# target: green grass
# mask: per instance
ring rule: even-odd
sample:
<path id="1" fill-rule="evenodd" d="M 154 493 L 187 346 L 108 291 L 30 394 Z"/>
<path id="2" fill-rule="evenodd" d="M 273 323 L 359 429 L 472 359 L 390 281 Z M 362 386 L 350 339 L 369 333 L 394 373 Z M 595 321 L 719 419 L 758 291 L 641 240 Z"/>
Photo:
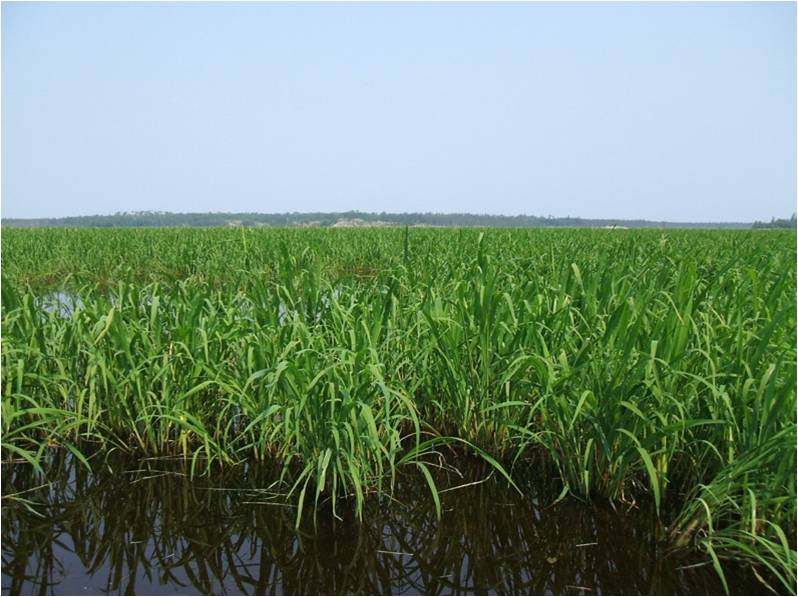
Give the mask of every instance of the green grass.
<path id="1" fill-rule="evenodd" d="M 428 467 L 465 450 L 476 453 L 510 478 L 533 452 L 543 454 L 566 494 L 650 504 L 665 525 L 672 548 L 703 548 L 721 575 L 729 560 L 754 563 L 776 590 L 795 592 L 796 454 L 796 240 L 794 232 L 730 231 L 487 230 L 375 229 L 366 230 L 2 230 L 2 405 L 4 458 L 22 459 L 37 468 L 49 449 L 66 449 L 87 462 L 108 451 L 186 457 L 195 473 L 235 463 L 263 461 L 281 466 L 280 481 L 294 501 L 307 507 L 325 497 L 353 496 L 358 516 L 369 493 L 390 493 L 399 467 L 417 467 L 430 481 L 431 500 L 439 501 Z M 46 302 L 53 291 L 69 291 L 73 309 Z"/>

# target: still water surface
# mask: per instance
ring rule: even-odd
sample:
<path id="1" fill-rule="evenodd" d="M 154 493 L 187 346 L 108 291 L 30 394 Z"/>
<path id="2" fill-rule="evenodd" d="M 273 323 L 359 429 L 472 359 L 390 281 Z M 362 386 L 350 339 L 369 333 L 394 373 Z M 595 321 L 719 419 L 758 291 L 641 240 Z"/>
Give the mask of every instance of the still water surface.
<path id="1" fill-rule="evenodd" d="M 93 475 L 65 460 L 53 482 L 45 487 L 26 467 L 3 465 L 3 494 L 26 491 L 15 499 L 2 499 L 2 593 L 7 594 L 580 594 L 720 594 L 723 590 L 710 566 L 703 565 L 700 554 L 669 556 L 658 541 L 653 517 L 638 510 L 616 511 L 608 504 L 588 504 L 569 499 L 552 506 L 553 497 L 526 490 L 523 496 L 508 488 L 506 482 L 476 465 L 468 476 L 439 475 L 440 489 L 478 482 L 443 493 L 440 522 L 423 479 L 409 474 L 398 477 L 394 499 L 370 499 L 361 524 L 354 520 L 345 504 L 339 504 L 340 520 L 333 517 L 330 503 L 319 504 L 315 526 L 312 509 L 307 510 L 298 531 L 294 525 L 296 511 L 266 490 L 270 473 L 241 470 L 190 480 L 185 467 L 165 461 L 121 462 L 98 468 Z M 763 588 L 744 571 L 729 569 L 733 593 L 761 592 Z"/>

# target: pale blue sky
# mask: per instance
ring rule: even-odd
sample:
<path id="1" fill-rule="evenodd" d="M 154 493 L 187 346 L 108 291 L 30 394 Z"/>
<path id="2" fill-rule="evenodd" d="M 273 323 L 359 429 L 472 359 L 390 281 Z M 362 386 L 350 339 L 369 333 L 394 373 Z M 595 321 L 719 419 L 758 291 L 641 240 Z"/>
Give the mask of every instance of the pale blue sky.
<path id="1" fill-rule="evenodd" d="M 706 221 L 748 221 L 792 214 L 796 206 L 796 5 L 792 3 L 561 3 L 463 4 L 91 3 L 2 3 L 2 216 L 49 217 L 141 210 L 190 211 L 433 211 Z"/>

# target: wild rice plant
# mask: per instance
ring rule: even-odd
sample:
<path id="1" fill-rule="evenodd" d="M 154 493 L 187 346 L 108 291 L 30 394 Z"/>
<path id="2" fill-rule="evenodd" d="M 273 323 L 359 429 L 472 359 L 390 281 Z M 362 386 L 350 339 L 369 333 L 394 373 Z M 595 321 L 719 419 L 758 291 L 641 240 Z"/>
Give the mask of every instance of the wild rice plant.
<path id="1" fill-rule="evenodd" d="M 278 465 L 278 481 L 297 507 L 297 524 L 306 509 L 330 497 L 336 516 L 345 497 L 360 516 L 368 495 L 391 493 L 398 467 L 413 466 L 428 480 L 434 502 L 440 503 L 430 468 L 467 451 L 478 455 L 504 474 L 527 471 L 530 453 L 544 456 L 562 493 L 651 506 L 674 546 L 702 548 L 722 575 L 725 559 L 756 563 L 758 573 L 777 590 L 795 590 L 796 239 L 793 232 L 544 230 L 6 230 L 2 239 L 2 457 L 23 460 L 39 471 L 48 452 L 67 449 L 88 466 L 112 451 L 185 458 L 196 474 L 246 461 Z M 541 483 L 551 483 L 551 474 L 541 471 Z"/>

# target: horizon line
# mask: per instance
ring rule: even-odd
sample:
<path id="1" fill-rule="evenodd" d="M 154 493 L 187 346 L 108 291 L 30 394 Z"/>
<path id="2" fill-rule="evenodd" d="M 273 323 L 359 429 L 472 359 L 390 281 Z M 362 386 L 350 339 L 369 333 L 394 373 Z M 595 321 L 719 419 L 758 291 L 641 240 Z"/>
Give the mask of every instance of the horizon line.
<path id="1" fill-rule="evenodd" d="M 224 216 L 244 215 L 257 216 L 307 216 L 311 215 L 330 216 L 339 216 L 349 214 L 386 217 L 393 216 L 469 216 L 489 218 L 530 218 L 544 220 L 574 220 L 644 222 L 675 224 L 748 224 L 768 220 L 739 220 L 735 221 L 707 220 L 682 220 L 650 219 L 639 217 L 591 217 L 568 215 L 539 215 L 527 213 L 517 214 L 505 214 L 469 212 L 424 211 L 401 211 L 391 212 L 350 209 L 341 211 L 275 211 L 271 212 L 251 211 L 192 211 L 188 212 L 152 210 L 120 211 L 112 213 L 99 213 L 58 216 L 11 217 L 1 216 L 0 221 L 68 220 L 66 219 L 125 217 L 160 215 L 175 216 L 209 215 Z M 770 220 L 790 219 L 791 215 L 782 219 L 772 215 Z"/>

